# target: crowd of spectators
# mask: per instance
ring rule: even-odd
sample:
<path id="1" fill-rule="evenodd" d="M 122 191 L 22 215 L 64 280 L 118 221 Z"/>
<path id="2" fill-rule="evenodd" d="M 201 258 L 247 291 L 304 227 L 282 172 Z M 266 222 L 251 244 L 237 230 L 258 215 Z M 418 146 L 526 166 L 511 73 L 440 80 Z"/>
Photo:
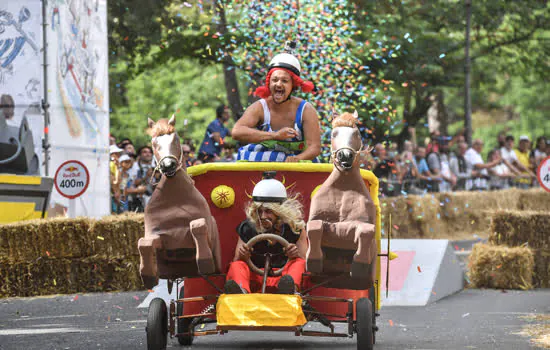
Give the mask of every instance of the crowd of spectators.
<path id="1" fill-rule="evenodd" d="M 435 133 L 422 145 L 409 141 L 405 141 L 400 151 L 395 144 L 376 144 L 373 151 L 362 158 L 362 167 L 372 171 L 380 179 L 380 191 L 382 196 L 392 196 L 410 194 L 422 194 L 428 192 L 471 191 L 504 189 L 514 187 L 525 189 L 535 186 L 539 186 L 536 171 L 539 164 L 550 152 L 550 142 L 543 136 L 537 138 L 534 144 L 527 135 L 520 136 L 517 149 L 514 136 L 503 133 L 498 134 L 498 146 L 488 152 L 487 158 L 484 160 L 484 140 L 474 139 L 470 148 L 462 134 L 451 137 L 445 137 Z M 412 139 L 415 140 L 414 129 L 412 129 Z"/>

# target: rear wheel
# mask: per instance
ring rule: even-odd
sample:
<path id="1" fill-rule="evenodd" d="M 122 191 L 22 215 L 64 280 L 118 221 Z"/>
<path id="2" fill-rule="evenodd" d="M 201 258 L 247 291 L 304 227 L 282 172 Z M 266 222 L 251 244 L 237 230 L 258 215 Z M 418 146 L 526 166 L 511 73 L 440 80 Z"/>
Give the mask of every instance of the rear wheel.
<path id="1" fill-rule="evenodd" d="M 362 298 L 357 301 L 356 306 L 356 322 L 357 344 L 357 350 L 368 350 L 373 349 L 374 344 L 374 340 L 373 333 L 374 335 L 373 324 L 373 314 L 371 301 L 367 298 Z"/>
<path id="2" fill-rule="evenodd" d="M 377 306 L 376 299 L 377 298 L 376 289 L 374 285 L 369 289 L 369 299 L 371 302 L 373 312 L 372 313 L 373 336 L 373 344 L 376 344 L 376 333 L 378 330 L 378 328 L 376 324 L 376 318 L 378 315 L 376 309 L 376 304 Z"/>
<path id="3" fill-rule="evenodd" d="M 147 346 L 148 350 L 157 350 L 166 349 L 167 344 L 168 326 L 168 316 L 166 304 L 164 300 L 160 298 L 154 298 L 151 302 L 149 306 L 146 331 L 147 335 Z"/>
<path id="4" fill-rule="evenodd" d="M 189 332 L 193 332 L 193 329 L 188 329 L 193 319 L 191 318 L 177 318 L 177 333 Z M 177 337 L 180 345 L 188 346 L 192 345 L 194 339 L 194 335 L 190 335 L 180 336 Z M 183 316 L 184 312 L 184 307 L 183 303 L 177 303 L 177 316 Z M 184 299 L 184 286 L 182 286 L 178 295 L 178 299 Z"/>

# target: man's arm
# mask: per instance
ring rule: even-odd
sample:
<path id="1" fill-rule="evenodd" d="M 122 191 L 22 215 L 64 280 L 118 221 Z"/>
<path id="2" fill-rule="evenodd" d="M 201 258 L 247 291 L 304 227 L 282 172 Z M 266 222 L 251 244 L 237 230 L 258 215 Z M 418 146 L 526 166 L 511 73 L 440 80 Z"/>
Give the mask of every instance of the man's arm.
<path id="1" fill-rule="evenodd" d="M 321 147 L 321 143 L 320 128 L 319 121 L 317 113 L 313 107 L 308 103 L 307 103 L 304 108 L 302 121 L 303 125 L 303 130 L 306 143 L 306 149 L 302 153 L 295 157 L 296 159 L 301 160 L 312 160 L 316 158 L 320 153 Z"/>

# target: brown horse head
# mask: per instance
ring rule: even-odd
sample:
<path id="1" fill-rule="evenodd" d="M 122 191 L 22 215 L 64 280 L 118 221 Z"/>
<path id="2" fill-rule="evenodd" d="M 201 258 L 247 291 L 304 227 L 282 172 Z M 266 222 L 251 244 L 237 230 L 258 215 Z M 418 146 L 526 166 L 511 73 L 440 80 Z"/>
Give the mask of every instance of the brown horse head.
<path id="1" fill-rule="evenodd" d="M 349 113 L 344 113 L 336 117 L 332 120 L 331 149 L 332 160 L 335 166 L 340 170 L 349 171 L 356 165 L 358 165 L 357 156 L 362 149 L 363 145 L 360 132 L 356 124 L 358 117 L 356 110 L 353 114 Z"/>
<path id="2" fill-rule="evenodd" d="M 178 170 L 182 168 L 185 169 L 185 164 L 183 161 L 183 153 L 179 138 L 175 130 L 175 125 L 176 119 L 174 114 L 170 119 L 171 120 L 161 119 L 155 123 L 152 119 L 148 118 L 148 124 L 149 128 L 148 133 L 152 138 L 152 146 L 155 159 L 157 163 L 155 170 L 159 170 L 164 175 L 171 177 L 175 175 Z"/>

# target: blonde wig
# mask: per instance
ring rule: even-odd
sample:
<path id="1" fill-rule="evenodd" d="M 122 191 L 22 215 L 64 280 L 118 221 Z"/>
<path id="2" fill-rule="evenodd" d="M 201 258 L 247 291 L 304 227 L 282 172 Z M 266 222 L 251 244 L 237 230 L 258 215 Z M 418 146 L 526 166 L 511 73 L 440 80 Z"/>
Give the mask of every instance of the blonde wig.
<path id="1" fill-rule="evenodd" d="M 284 223 L 289 225 L 295 234 L 299 235 L 306 225 L 303 219 L 303 209 L 302 204 L 298 201 L 297 196 L 293 198 L 289 198 L 282 203 L 273 203 L 251 202 L 246 206 L 245 210 L 247 218 L 250 222 L 254 224 L 259 233 L 264 233 L 265 229 L 261 226 L 258 215 L 258 209 L 261 207 L 269 209 L 277 216 L 278 220 L 272 224 L 277 225 Z"/>

